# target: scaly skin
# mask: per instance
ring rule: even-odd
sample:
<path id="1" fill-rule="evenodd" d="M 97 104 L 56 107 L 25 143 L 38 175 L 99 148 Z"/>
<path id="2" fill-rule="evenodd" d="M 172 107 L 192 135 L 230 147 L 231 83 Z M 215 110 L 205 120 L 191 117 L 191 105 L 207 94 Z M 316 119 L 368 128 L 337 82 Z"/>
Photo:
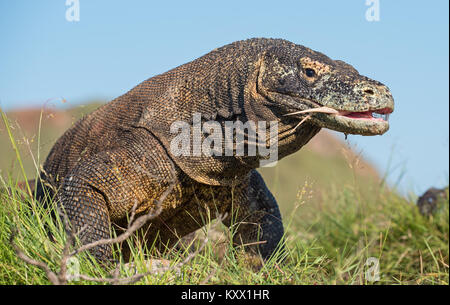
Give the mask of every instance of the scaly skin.
<path id="1" fill-rule="evenodd" d="M 176 186 L 163 203 L 163 212 L 142 231 L 150 244 L 157 236 L 162 244 L 171 245 L 180 237 L 194 231 L 216 216 L 216 212 L 228 212 L 229 217 L 224 222 L 235 227 L 234 243 L 239 244 L 254 243 L 259 240 L 265 243 L 244 247 L 251 252 L 258 251 L 264 259 L 268 259 L 282 238 L 283 228 L 278 204 L 256 171 L 262 156 L 175 156 L 169 146 L 176 135 L 170 132 L 170 125 L 176 121 L 192 123 L 193 113 L 201 113 L 203 121 L 216 120 L 224 128 L 224 121 L 278 121 L 278 159 L 296 152 L 324 127 L 352 134 L 372 135 L 386 133 L 389 124 L 384 120 L 356 119 L 344 115 L 349 112 L 378 111 L 385 114 L 393 111 L 393 99 L 387 87 L 380 83 L 360 75 L 350 66 L 340 61 L 334 61 L 322 54 L 284 40 L 274 39 L 251 39 L 233 43 L 213 51 L 191 62 L 149 79 L 80 120 L 57 141 L 44 164 L 43 180 L 58 189 L 57 198 L 76 230 L 86 227 L 81 236 L 82 243 L 109 237 L 111 225 L 116 228 L 126 226 L 126 219 L 136 202 L 138 214 L 150 211 L 154 203 L 171 184 Z M 342 115 L 315 113 L 298 128 L 294 128 L 306 114 L 290 116 L 285 114 L 323 106 L 341 111 Z M 95 256 L 102 260 L 111 258 L 111 249 L 106 245 L 93 250 Z M 36 190 L 41 197 L 44 190 L 39 182 Z"/>

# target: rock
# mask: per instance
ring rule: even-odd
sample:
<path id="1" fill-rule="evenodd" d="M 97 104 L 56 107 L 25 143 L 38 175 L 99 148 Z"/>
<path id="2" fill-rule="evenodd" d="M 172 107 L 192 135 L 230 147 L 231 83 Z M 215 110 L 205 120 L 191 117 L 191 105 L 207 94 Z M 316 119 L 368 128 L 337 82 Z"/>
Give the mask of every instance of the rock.
<path id="1" fill-rule="evenodd" d="M 442 189 L 432 188 L 428 189 L 417 201 L 417 205 L 421 214 L 427 216 L 431 215 L 435 213 L 447 202 L 448 205 L 448 187 Z"/>

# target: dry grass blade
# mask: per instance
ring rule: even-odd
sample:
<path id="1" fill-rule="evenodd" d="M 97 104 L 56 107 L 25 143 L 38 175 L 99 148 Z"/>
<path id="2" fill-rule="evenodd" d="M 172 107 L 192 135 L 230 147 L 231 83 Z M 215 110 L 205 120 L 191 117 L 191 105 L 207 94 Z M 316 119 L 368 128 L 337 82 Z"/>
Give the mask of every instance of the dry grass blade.
<path id="1" fill-rule="evenodd" d="M 176 183 L 171 183 L 170 185 L 157 202 L 154 210 L 146 214 L 139 217 L 129 226 L 125 232 L 115 238 L 103 239 L 84 245 L 70 253 L 70 256 L 73 256 L 81 252 L 103 245 L 109 245 L 122 242 L 129 238 L 133 233 L 141 228 L 144 224 L 153 219 L 159 216 L 162 210 L 162 203 L 172 191 Z"/>
<path id="2" fill-rule="evenodd" d="M 52 271 L 48 265 L 43 262 L 35 260 L 26 255 L 15 243 L 14 240 L 17 234 L 17 230 L 13 230 L 10 237 L 10 243 L 13 249 L 17 256 L 18 257 L 26 263 L 32 265 L 33 265 L 43 270 L 46 274 L 48 279 L 52 284 L 57 285 L 62 284 L 60 280 L 56 274 Z"/>
<path id="3" fill-rule="evenodd" d="M 91 277 L 84 275 L 79 275 L 79 278 L 84 280 L 100 282 L 104 282 L 116 284 L 132 284 L 149 275 L 154 274 L 156 270 L 152 270 L 142 273 L 138 273 L 128 277 L 123 278 L 119 278 L 118 275 L 117 268 L 113 278 L 97 278 Z M 187 264 L 203 250 L 209 241 L 208 234 L 204 240 L 203 240 L 201 245 L 197 249 L 197 250 L 191 253 L 181 262 L 177 264 L 170 266 L 159 268 L 156 272 L 160 274 L 176 269 L 180 270 L 183 266 Z M 216 222 L 210 229 L 214 229 L 222 220 L 226 218 L 226 214 L 222 215 L 218 215 Z M 217 270 L 213 271 L 214 274 Z"/>

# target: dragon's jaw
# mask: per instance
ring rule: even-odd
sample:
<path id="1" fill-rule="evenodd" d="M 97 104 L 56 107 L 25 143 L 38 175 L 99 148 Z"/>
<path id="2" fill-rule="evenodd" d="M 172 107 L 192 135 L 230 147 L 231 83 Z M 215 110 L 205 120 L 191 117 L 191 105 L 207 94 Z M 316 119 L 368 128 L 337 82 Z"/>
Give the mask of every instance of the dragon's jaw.
<path id="1" fill-rule="evenodd" d="M 322 127 L 331 129 L 349 134 L 370 135 L 380 135 L 385 133 L 389 128 L 389 115 L 393 110 L 389 108 L 384 108 L 380 110 L 360 112 L 340 111 L 338 113 L 328 114 L 319 113 L 316 118 L 312 118 L 313 121 Z"/>
<path id="2" fill-rule="evenodd" d="M 298 116 L 301 122 L 295 127 L 298 128 L 303 122 L 308 121 L 323 128 L 326 128 L 341 132 L 348 134 L 369 135 L 380 135 L 386 132 L 389 128 L 389 116 L 393 111 L 393 104 L 389 103 L 383 108 L 358 112 L 359 111 L 337 110 L 329 107 L 321 106 L 317 103 L 313 102 L 317 107 L 285 114 L 284 116 Z"/>

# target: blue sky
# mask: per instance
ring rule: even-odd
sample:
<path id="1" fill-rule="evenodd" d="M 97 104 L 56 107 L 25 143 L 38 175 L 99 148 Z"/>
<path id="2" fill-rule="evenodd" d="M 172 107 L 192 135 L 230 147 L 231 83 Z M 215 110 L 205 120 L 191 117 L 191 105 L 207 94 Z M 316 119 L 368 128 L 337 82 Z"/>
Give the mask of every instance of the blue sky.
<path id="1" fill-rule="evenodd" d="M 325 53 L 331 58 L 344 60 L 358 69 L 360 73 L 383 82 L 390 87 L 396 102 L 396 109 L 390 120 L 392 128 L 386 135 L 374 137 L 350 136 L 348 141 L 383 173 L 388 170 L 388 181 L 392 186 L 398 183 L 401 190 L 418 194 L 431 187 L 448 185 L 449 159 L 449 32 L 448 1 L 394 1 L 380 0 L 380 21 L 368 22 L 364 16 L 368 7 L 363 0 L 335 1 L 331 0 L 307 1 L 137 1 L 80 0 L 80 22 L 69 22 L 65 19 L 66 9 L 65 0 L 15 1 L 0 0 L 0 106 L 7 110 L 18 107 L 41 106 L 49 99 L 64 97 L 71 106 L 95 99 L 109 100 L 124 93 L 145 79 L 196 58 L 215 48 L 234 41 L 254 37 L 268 37 L 283 38 Z"/>

